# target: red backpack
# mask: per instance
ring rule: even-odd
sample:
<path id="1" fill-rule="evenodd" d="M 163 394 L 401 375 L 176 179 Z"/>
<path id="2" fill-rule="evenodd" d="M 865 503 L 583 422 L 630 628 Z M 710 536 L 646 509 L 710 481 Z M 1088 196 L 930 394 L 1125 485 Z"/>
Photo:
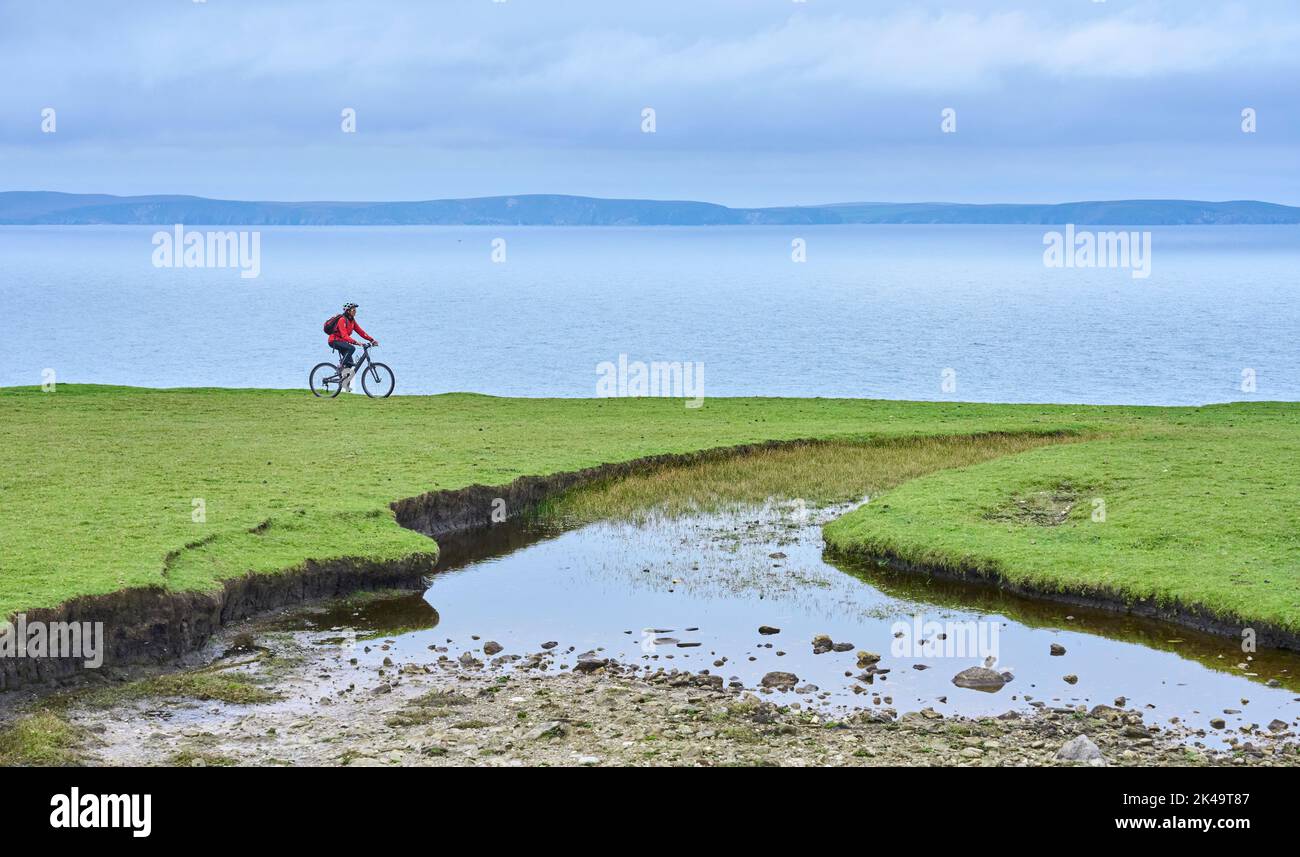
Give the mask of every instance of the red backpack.
<path id="1" fill-rule="evenodd" d="M 333 316 L 324 323 L 323 329 L 325 333 L 332 336 L 336 334 L 339 320 L 342 316 L 341 314 Z"/>

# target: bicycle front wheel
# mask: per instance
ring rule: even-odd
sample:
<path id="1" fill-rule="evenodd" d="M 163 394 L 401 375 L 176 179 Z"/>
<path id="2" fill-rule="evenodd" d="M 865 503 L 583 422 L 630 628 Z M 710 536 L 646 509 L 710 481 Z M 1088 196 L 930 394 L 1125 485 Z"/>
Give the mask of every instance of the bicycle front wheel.
<path id="1" fill-rule="evenodd" d="M 392 394 L 395 384 L 395 377 L 391 369 L 384 363 L 371 362 L 362 374 L 362 387 L 368 397 L 375 398 L 385 398 Z"/>
<path id="2" fill-rule="evenodd" d="M 319 363 L 311 371 L 309 377 L 309 386 L 314 396 L 332 398 L 338 396 L 342 386 L 337 366 L 331 363 Z"/>

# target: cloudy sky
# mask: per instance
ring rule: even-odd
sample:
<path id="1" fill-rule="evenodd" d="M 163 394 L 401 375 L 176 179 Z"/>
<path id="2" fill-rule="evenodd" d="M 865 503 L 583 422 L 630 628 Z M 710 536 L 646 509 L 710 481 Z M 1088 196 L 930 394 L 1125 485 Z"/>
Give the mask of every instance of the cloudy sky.
<path id="1" fill-rule="evenodd" d="M 129 3 L 0 0 L 0 190 L 194 194 L 243 199 L 410 199 L 550 192 L 629 197 L 705 199 L 738 206 L 855 200 L 1049 201 L 1142 197 L 1300 201 L 1300 6 L 1295 0 L 1221 2 L 1187 0 L 988 0 L 917 2 L 886 0 L 628 0 L 427 0 L 411 3 L 247 0 L 135 0 Z M 1241 111 L 1256 109 L 1258 132 L 1241 133 Z M 41 133 L 41 110 L 56 108 L 56 133 Z M 357 133 L 341 131 L 341 110 L 356 109 Z M 943 109 L 956 110 L 957 133 L 940 130 Z M 642 133 L 642 109 L 656 111 L 656 133 Z"/>

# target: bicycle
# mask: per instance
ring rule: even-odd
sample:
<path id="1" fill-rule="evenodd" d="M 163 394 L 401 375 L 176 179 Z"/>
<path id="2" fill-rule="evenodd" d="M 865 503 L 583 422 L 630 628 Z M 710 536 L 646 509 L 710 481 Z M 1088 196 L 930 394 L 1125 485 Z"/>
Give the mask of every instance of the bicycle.
<path id="1" fill-rule="evenodd" d="M 395 386 L 395 377 L 391 369 L 385 364 L 373 361 L 369 356 L 370 342 L 362 345 L 363 351 L 361 358 L 352 368 L 352 380 L 360 379 L 365 394 L 371 398 L 386 398 L 391 395 Z M 342 374 L 341 358 L 339 364 L 325 362 L 315 365 L 309 375 L 309 386 L 314 396 L 332 398 L 338 396 L 344 386 Z"/>

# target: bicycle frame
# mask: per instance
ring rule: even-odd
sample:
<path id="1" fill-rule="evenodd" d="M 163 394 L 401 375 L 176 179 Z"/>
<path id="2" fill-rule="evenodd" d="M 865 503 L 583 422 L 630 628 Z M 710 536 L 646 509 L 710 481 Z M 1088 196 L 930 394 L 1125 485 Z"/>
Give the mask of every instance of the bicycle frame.
<path id="1" fill-rule="evenodd" d="M 355 362 L 353 367 L 354 371 L 352 378 L 356 380 L 360 378 L 362 374 L 363 368 L 367 363 L 372 363 L 369 357 L 370 342 L 362 345 L 363 353 L 360 359 Z M 334 377 L 341 379 L 342 375 L 342 370 L 340 367 L 339 374 Z M 341 354 L 338 362 L 342 362 Z"/>

